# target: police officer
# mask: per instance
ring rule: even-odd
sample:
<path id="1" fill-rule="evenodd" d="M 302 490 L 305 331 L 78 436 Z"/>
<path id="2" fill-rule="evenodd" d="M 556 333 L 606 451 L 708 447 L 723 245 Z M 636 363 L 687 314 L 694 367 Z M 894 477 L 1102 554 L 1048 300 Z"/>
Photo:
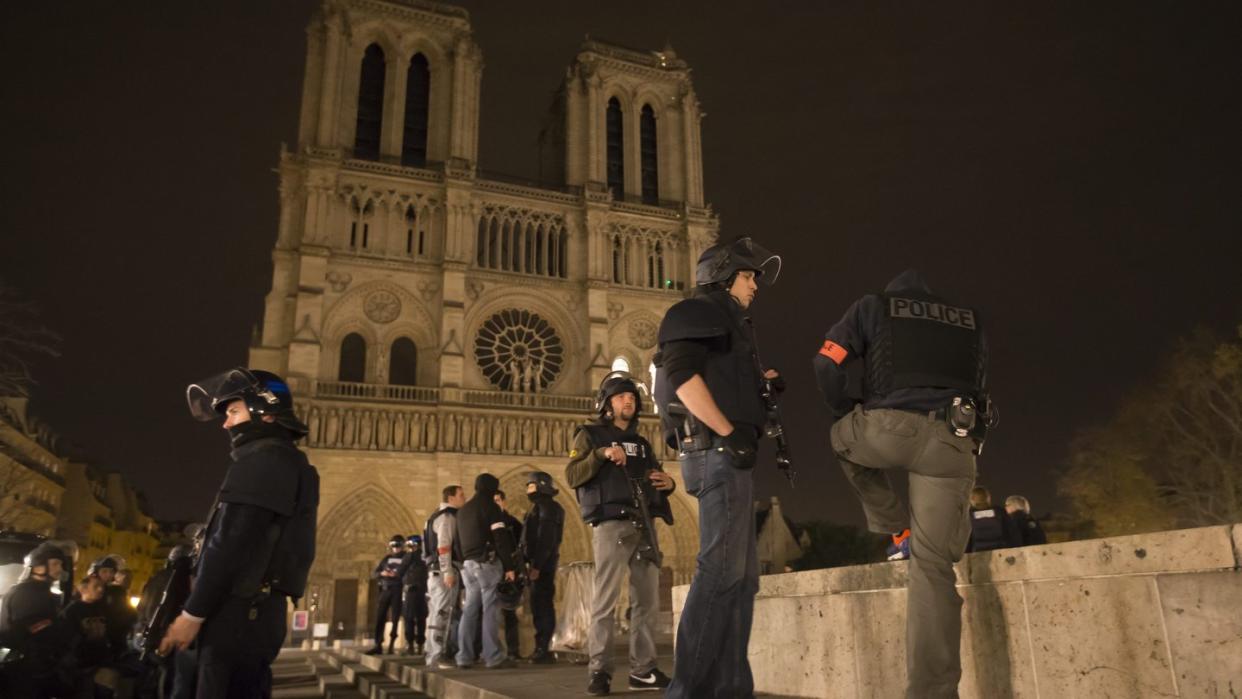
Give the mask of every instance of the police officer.
<path id="1" fill-rule="evenodd" d="M 594 562 L 594 592 L 588 641 L 590 678 L 587 693 L 598 696 L 610 694 L 613 652 L 612 645 L 615 612 L 624 575 L 629 572 L 631 599 L 630 663 L 629 686 L 632 690 L 657 690 L 667 687 L 670 679 L 657 667 L 654 627 L 658 606 L 659 572 L 662 559 L 654 526 L 655 515 L 672 525 L 672 515 L 667 499 L 675 483 L 663 470 L 649 442 L 637 432 L 641 403 L 637 382 L 627 372 L 612 372 L 603 379 L 597 394 L 595 420 L 576 428 L 565 479 L 575 489 L 584 521 L 592 526 Z"/>
<path id="2" fill-rule="evenodd" d="M 465 599 L 459 630 L 459 649 L 455 659 L 457 668 L 471 667 L 479 656 L 477 632 L 482 614 L 482 659 L 489 670 L 515 666 L 500 648 L 497 588 L 502 579 L 511 582 L 515 579 L 519 561 L 516 547 L 494 498 L 500 482 L 490 473 L 481 473 L 475 479 L 475 493 L 459 510 L 456 523 L 463 557 L 462 576 Z"/>
<path id="3" fill-rule="evenodd" d="M 950 304 L 933 293 L 918 273 L 908 270 L 897 277 L 880 293 L 863 296 L 829 332 L 813 363 L 822 393 L 837 419 L 831 430 L 831 444 L 865 511 L 870 531 L 893 534 L 910 527 L 907 629 L 908 697 L 956 697 L 960 673 L 960 598 L 956 592 L 953 564 L 962 557 L 970 531 L 966 505 L 975 477 L 975 454 L 980 442 L 986 404 L 986 346 L 977 310 Z M 894 471 L 908 472 L 909 510 L 896 495 L 888 477 Z"/>
<path id="4" fill-rule="evenodd" d="M 406 643 L 405 654 L 410 655 L 422 655 L 425 641 L 425 627 L 428 614 L 427 597 L 428 567 L 422 557 L 422 537 L 416 533 L 406 539 L 404 560 L 402 564 L 403 608 L 404 636 Z"/>
<path id="5" fill-rule="evenodd" d="M 1047 537 L 1038 520 L 1030 514 L 1031 507 L 1028 499 L 1020 495 L 1010 495 L 1005 502 L 1005 511 L 1009 515 L 1020 534 L 1022 546 L 1042 545 L 1047 543 Z"/>
<path id="6" fill-rule="evenodd" d="M 314 555 L 319 487 L 318 473 L 294 443 L 307 434 L 307 427 L 294 414 L 292 396 L 286 383 L 270 372 L 237 368 L 187 388 L 187 399 L 193 416 L 204 421 L 222 417 L 232 445 L 232 461 L 208 519 L 191 594 L 180 616 L 170 626 L 159 648 L 162 655 L 198 641 L 197 697 L 266 697 L 271 695 L 271 664 L 285 638 L 288 600 L 302 597 Z"/>
<path id="7" fill-rule="evenodd" d="M 67 639 L 59 620 L 60 600 L 51 590 L 52 583 L 61 577 L 65 554 L 51 542 L 42 542 L 26 556 L 22 579 L 5 594 L 0 610 L 0 647 L 9 648 L 9 656 L 0 668 L 0 695 L 8 697 L 31 697 L 37 699 L 56 696 L 67 689 L 56 675 L 56 665 L 66 646 Z"/>
<path id="8" fill-rule="evenodd" d="M 975 552 L 1017 547 L 1022 545 L 1022 534 L 1004 508 L 997 507 L 992 504 L 990 490 L 981 486 L 977 486 L 972 489 L 970 496 L 970 517 L 971 531 L 966 551 Z"/>
<path id="9" fill-rule="evenodd" d="M 671 697 L 752 696 L 753 684 L 747 653 L 758 583 L 758 566 L 753 512 L 754 488 L 751 470 L 755 464 L 758 439 L 768 419 L 762 394 L 764 378 L 779 382 L 778 372 L 761 367 L 748 314 L 761 282 L 772 285 L 779 274 L 780 259 L 747 237 L 711 246 L 698 259 L 694 294 L 670 308 L 659 328 L 656 389 L 667 444 L 676 449 L 688 492 L 699 500 L 701 546 L 697 566 L 678 630 L 674 679 L 666 695 Z"/>
<path id="10" fill-rule="evenodd" d="M 564 525 L 564 508 L 553 499 L 559 494 L 549 473 L 534 470 L 528 476 L 525 490 L 532 506 L 525 515 L 521 547 L 522 554 L 529 566 L 528 578 L 531 586 L 530 601 L 535 632 L 535 649 L 529 660 L 535 664 L 553 663 L 555 660 L 549 649 L 556 622 L 554 602 L 555 592 L 555 580 Z"/>
<path id="11" fill-rule="evenodd" d="M 391 620 L 391 628 L 389 639 L 388 653 L 393 654 L 402 609 L 404 546 L 405 538 L 398 534 L 391 537 L 387 554 L 380 559 L 372 573 L 372 579 L 377 581 L 379 591 L 374 632 L 375 644 L 366 654 L 377 655 L 383 652 L 383 634 L 386 624 Z"/>
<path id="12" fill-rule="evenodd" d="M 503 620 L 507 657 L 515 661 L 519 656 L 520 638 L 519 620 L 516 611 L 520 601 L 524 581 L 520 575 L 516 580 L 508 585 L 502 586 L 501 590 L 511 594 L 501 596 L 500 607 Z M 523 533 L 523 524 L 507 511 L 507 496 L 503 490 L 497 490 L 493 497 L 494 501 L 501 510 L 502 518 L 516 549 L 520 552 L 520 544 Z"/>
<path id="13" fill-rule="evenodd" d="M 446 662 L 452 668 L 452 658 L 456 652 L 458 608 L 460 593 L 460 571 L 463 561 L 460 543 L 456 535 L 456 517 L 460 507 L 465 503 L 465 493 L 460 485 L 453 484 L 443 488 L 440 508 L 429 518 L 424 531 L 424 561 L 428 563 L 429 629 L 425 651 L 425 663 L 432 668 Z"/>

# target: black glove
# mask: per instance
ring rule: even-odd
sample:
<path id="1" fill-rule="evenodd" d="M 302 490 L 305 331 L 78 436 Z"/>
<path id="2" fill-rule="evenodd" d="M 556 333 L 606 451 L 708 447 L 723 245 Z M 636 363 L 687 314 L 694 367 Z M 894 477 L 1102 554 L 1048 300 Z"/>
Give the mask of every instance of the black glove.
<path id="1" fill-rule="evenodd" d="M 786 390 L 786 381 L 782 375 L 777 375 L 776 377 L 767 380 L 770 384 L 774 393 L 780 395 Z"/>
<path id="2" fill-rule="evenodd" d="M 743 470 L 750 470 L 755 466 L 757 457 L 757 436 L 752 429 L 743 426 L 735 429 L 728 435 L 722 438 L 723 444 L 717 449 L 728 454 L 731 458 L 731 465 L 735 468 Z"/>

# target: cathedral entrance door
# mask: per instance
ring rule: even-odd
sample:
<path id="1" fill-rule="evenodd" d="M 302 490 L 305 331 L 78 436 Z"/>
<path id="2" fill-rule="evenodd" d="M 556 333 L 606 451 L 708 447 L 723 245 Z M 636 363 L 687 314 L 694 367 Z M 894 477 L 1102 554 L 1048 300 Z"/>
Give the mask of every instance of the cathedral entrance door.
<path id="1" fill-rule="evenodd" d="M 332 629 L 332 638 L 337 639 L 353 639 L 356 635 L 356 626 L 358 591 L 358 578 L 338 579 L 334 581 Z"/>

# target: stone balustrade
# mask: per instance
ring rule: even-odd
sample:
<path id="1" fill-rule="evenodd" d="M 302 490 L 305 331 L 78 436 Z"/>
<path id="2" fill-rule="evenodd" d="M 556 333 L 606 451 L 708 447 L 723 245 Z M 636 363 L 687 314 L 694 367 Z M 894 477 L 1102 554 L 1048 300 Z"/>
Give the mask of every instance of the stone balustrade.
<path id="1" fill-rule="evenodd" d="M 591 414 L 589 408 L 580 410 L 581 397 L 440 389 L 442 402 L 437 406 L 405 405 L 379 406 L 316 398 L 298 403 L 299 415 L 310 429 L 305 445 L 312 448 L 409 452 L 449 452 L 563 457 L 568 453 L 575 429 Z M 471 407 L 486 405 L 471 393 L 534 399 L 554 399 L 566 403 L 562 411 L 522 410 L 519 402 L 498 401 L 496 407 Z M 642 434 L 654 445 L 661 444 L 658 421 L 648 419 L 639 424 Z M 460 403 L 448 403 L 450 390 L 463 394 Z M 663 459 L 675 458 L 671 452 L 664 450 Z"/>
<path id="2" fill-rule="evenodd" d="M 959 689 L 962 697 L 1232 697 L 1242 692 L 1242 524 L 1209 527 L 969 554 L 957 565 L 958 589 L 964 599 L 962 641 L 963 674 Z M 763 576 L 755 610 L 750 655 L 757 691 L 800 697 L 896 697 L 905 695 L 906 562 L 895 562 Z M 674 614 L 679 619 L 688 587 L 674 588 Z"/>

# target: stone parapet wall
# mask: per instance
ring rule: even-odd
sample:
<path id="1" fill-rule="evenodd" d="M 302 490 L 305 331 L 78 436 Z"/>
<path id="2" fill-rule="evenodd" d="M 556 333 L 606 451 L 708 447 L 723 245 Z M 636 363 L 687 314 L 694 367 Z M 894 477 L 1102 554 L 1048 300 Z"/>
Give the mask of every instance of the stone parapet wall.
<path id="1" fill-rule="evenodd" d="M 1236 697 L 1242 692 L 1242 526 L 1236 524 L 969 554 L 956 566 L 959 593 L 964 597 L 962 642 L 963 674 L 959 689 L 962 697 Z M 756 603 L 750 653 L 757 691 L 801 697 L 896 697 L 905 694 L 905 629 L 907 562 L 897 562 L 764 576 Z M 688 587 L 674 589 L 674 613 L 679 618 Z"/>

